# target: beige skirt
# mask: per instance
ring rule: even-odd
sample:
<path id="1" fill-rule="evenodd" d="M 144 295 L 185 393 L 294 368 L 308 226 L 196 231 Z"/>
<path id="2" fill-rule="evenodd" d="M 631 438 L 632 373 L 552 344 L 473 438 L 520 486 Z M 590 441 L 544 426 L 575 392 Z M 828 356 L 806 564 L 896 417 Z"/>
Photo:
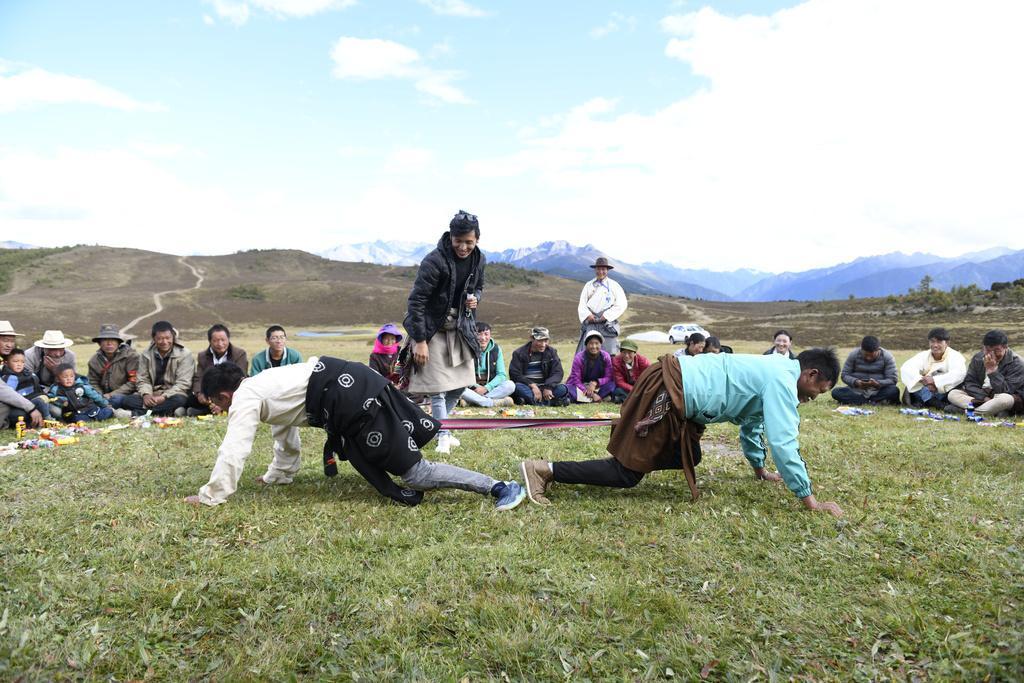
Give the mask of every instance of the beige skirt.
<path id="1" fill-rule="evenodd" d="M 428 343 L 429 360 L 426 364 L 415 369 L 410 379 L 409 394 L 436 394 L 470 386 L 475 382 L 475 365 L 473 355 L 458 330 L 442 331 L 437 332 Z"/>

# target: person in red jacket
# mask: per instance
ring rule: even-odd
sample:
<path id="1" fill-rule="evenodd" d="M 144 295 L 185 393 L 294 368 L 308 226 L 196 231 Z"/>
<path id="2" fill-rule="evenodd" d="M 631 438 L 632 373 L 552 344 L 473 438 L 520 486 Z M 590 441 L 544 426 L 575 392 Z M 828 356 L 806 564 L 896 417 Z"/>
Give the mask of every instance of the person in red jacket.
<path id="1" fill-rule="evenodd" d="M 628 339 L 620 343 L 620 353 L 612 359 L 613 377 L 616 386 L 611 395 L 614 402 L 620 404 L 624 402 L 639 377 L 650 364 L 649 360 L 638 353 L 638 345 L 633 341 Z"/>

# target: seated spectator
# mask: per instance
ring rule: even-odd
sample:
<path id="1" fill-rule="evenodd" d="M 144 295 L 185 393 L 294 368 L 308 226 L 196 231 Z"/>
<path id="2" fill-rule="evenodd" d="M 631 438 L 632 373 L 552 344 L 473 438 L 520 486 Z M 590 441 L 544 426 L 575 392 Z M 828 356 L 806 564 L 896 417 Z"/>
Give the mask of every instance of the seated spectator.
<path id="1" fill-rule="evenodd" d="M 650 364 L 649 360 L 638 353 L 638 345 L 633 341 L 628 339 L 620 343 L 620 353 L 612 359 L 613 377 L 616 386 L 612 393 L 612 400 L 617 404 L 622 404 L 633 389 L 633 386 L 644 371 Z"/>
<path id="2" fill-rule="evenodd" d="M 230 331 L 225 325 L 218 323 L 210 327 L 207 332 L 208 342 L 208 348 L 200 353 L 197 358 L 197 369 L 193 377 L 191 393 L 188 399 L 186 415 L 193 416 L 210 414 L 219 415 L 221 411 L 220 407 L 213 403 L 202 393 L 201 384 L 203 374 L 210 368 L 225 362 L 232 362 L 244 371 L 249 367 L 247 354 L 245 350 L 238 347 L 234 347 L 230 340 Z"/>
<path id="3" fill-rule="evenodd" d="M 369 367 L 388 380 L 397 387 L 400 382 L 400 375 L 397 367 L 400 344 L 403 336 L 395 324 L 389 323 L 380 328 L 375 339 L 373 349 L 369 357 Z"/>
<path id="4" fill-rule="evenodd" d="M 690 356 L 696 356 L 702 354 L 706 345 L 706 338 L 700 333 L 692 333 L 686 340 L 685 355 Z"/>
<path id="5" fill-rule="evenodd" d="M 83 421 L 98 421 L 110 419 L 114 414 L 109 402 L 81 376 L 77 375 L 74 367 L 69 364 L 61 364 L 55 369 L 56 381 L 49 389 L 48 395 L 59 412 L 60 419 L 67 423 Z"/>
<path id="6" fill-rule="evenodd" d="M 718 354 L 722 352 L 722 346 L 718 337 L 714 336 L 710 336 L 705 339 L 705 346 L 702 353 L 708 354 L 706 353 Z"/>
<path id="7" fill-rule="evenodd" d="M 185 409 L 195 372 L 195 361 L 190 351 L 178 342 L 176 331 L 169 321 L 157 321 L 151 328 L 152 343 L 140 356 L 137 393 L 127 396 L 122 405 L 138 416 L 150 410 L 155 415 L 185 415 Z"/>
<path id="8" fill-rule="evenodd" d="M 584 348 L 574 356 L 570 376 L 566 384 L 571 400 L 581 403 L 601 402 L 610 396 L 615 387 L 611 357 L 602 347 L 604 339 L 602 334 L 596 330 L 588 330 L 584 336 Z"/>
<path id="9" fill-rule="evenodd" d="M 964 410 L 973 405 L 974 413 L 985 416 L 997 416 L 1013 412 L 1024 412 L 1021 394 L 1024 390 L 1024 361 L 1009 348 L 1007 335 L 1002 330 L 992 330 L 985 334 L 982 341 L 983 349 L 974 355 L 968 366 L 963 384 L 946 395 L 951 406 L 946 407 L 951 412 Z"/>
<path id="10" fill-rule="evenodd" d="M 10 388 L 7 384 L 0 382 L 0 428 L 7 426 L 9 422 L 13 425 L 17 423 L 17 419 L 19 415 L 26 417 L 26 424 L 31 427 L 38 427 L 42 425 L 42 420 L 49 417 L 48 405 L 47 410 L 42 411 L 31 401 Z M 10 322 L 3 319 L 0 323 L 0 370 L 5 368 L 9 356 L 17 346 L 17 337 L 25 335 L 16 332 Z M 10 421 L 12 411 L 21 411 L 14 415 L 14 420 Z"/>
<path id="11" fill-rule="evenodd" d="M 88 362 L 88 380 L 90 385 L 101 393 L 114 410 L 115 417 L 130 417 L 130 412 L 123 408 L 125 398 L 129 395 L 136 393 L 139 355 L 120 332 L 116 324 L 102 324 L 98 335 L 92 339 L 98 345 L 98 349 Z"/>
<path id="12" fill-rule="evenodd" d="M 475 384 L 464 390 L 461 399 L 470 405 L 485 407 L 512 405 L 514 401 L 510 398 L 517 387 L 508 377 L 501 347 L 492 340 L 490 324 L 479 321 L 476 326 L 478 342 L 482 351 L 477 361 Z"/>
<path id="13" fill-rule="evenodd" d="M 43 415 L 49 415 L 49 404 L 45 397 L 42 386 L 37 376 L 25 367 L 25 353 L 22 349 L 15 347 L 7 356 L 0 372 L 0 377 L 5 385 L 32 404 Z M 17 423 L 18 416 L 25 418 L 27 426 L 29 419 L 29 411 L 20 408 L 11 407 L 9 411 L 8 418 L 12 427 Z M 7 426 L 0 423 L 0 427 Z"/>
<path id="14" fill-rule="evenodd" d="M 516 404 L 565 406 L 570 402 L 566 386 L 562 383 L 564 372 L 557 352 L 550 344 L 550 337 L 547 327 L 534 327 L 531 332 L 531 340 L 513 352 L 509 368 L 509 377 L 515 384 L 514 400 Z"/>
<path id="15" fill-rule="evenodd" d="M 286 346 L 287 336 L 284 328 L 279 325 L 272 325 L 266 329 L 266 339 L 268 347 L 264 352 L 258 353 L 253 358 L 249 375 L 254 376 L 268 368 L 301 363 L 302 358 L 299 352 Z"/>
<path id="16" fill-rule="evenodd" d="M 43 387 L 47 388 L 56 382 L 54 371 L 58 366 L 65 363 L 76 367 L 76 361 L 75 354 L 67 349 L 74 344 L 71 340 L 66 338 L 60 330 L 46 330 L 42 339 L 35 342 L 32 348 L 28 349 L 25 355 L 26 367 L 37 375 Z"/>
<path id="17" fill-rule="evenodd" d="M 764 352 L 763 355 L 779 354 L 795 360 L 798 357 L 791 351 L 792 341 L 792 337 L 788 331 L 784 330 L 778 330 L 773 337 L 773 346 Z"/>
<path id="18" fill-rule="evenodd" d="M 929 407 L 941 409 L 946 405 L 946 396 L 949 391 L 962 383 L 966 375 L 967 365 L 963 355 L 949 347 L 950 334 L 946 329 L 938 327 L 931 330 L 928 334 L 929 349 L 921 352 L 912 357 L 901 366 L 900 377 L 906 388 L 903 397 L 903 402 L 916 407 Z"/>
<path id="19" fill-rule="evenodd" d="M 900 400 L 895 359 L 891 353 L 881 347 L 877 337 L 868 335 L 863 338 L 860 348 L 851 352 L 845 361 L 841 375 L 847 386 L 833 389 L 832 394 L 833 399 L 840 403 L 849 405 L 876 404 L 898 404 Z"/>

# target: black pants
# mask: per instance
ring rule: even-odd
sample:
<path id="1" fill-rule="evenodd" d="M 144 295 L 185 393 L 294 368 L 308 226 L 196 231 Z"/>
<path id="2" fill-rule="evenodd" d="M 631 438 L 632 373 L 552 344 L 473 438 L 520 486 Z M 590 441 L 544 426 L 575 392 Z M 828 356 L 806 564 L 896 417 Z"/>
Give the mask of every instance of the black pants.
<path id="1" fill-rule="evenodd" d="M 862 405 L 867 403 L 876 404 L 882 404 L 886 403 L 895 404 L 899 404 L 900 400 L 900 396 L 898 387 L 894 385 L 888 385 L 881 388 L 874 394 L 870 398 L 866 398 L 863 394 L 850 387 L 838 387 L 832 390 L 832 395 L 833 399 L 840 403 L 848 405 Z"/>
<path id="2" fill-rule="evenodd" d="M 167 398 L 162 404 L 152 409 L 153 415 L 171 416 L 178 407 L 185 407 L 187 400 L 187 396 L 183 394 L 178 394 Z M 123 408 L 127 409 L 132 411 L 133 415 L 143 415 L 148 409 L 144 406 L 142 394 L 131 394 L 124 399 Z"/>
<path id="3" fill-rule="evenodd" d="M 561 483 L 582 484 L 622 488 L 630 488 L 635 486 L 644 478 L 644 473 L 632 470 L 623 466 L 620 462 L 613 457 L 603 459 L 584 461 L 564 461 L 552 463 L 554 481 Z"/>

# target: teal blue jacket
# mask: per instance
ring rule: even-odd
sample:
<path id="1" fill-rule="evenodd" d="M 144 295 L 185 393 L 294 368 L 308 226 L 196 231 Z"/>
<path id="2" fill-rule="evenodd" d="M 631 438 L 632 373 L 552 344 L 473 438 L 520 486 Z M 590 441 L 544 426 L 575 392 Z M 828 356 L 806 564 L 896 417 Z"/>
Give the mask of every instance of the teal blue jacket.
<path id="1" fill-rule="evenodd" d="M 269 348 L 268 348 L 254 355 L 251 364 L 249 375 L 254 376 L 262 371 L 272 367 L 269 355 Z M 302 359 L 299 352 L 289 347 L 285 347 L 285 351 L 280 364 L 281 366 L 301 363 Z"/>
<path id="2" fill-rule="evenodd" d="M 797 380 L 801 372 L 799 362 L 780 355 L 760 356 L 733 354 L 702 354 L 697 356 L 680 356 L 680 362 L 687 419 L 703 424 L 729 422 L 740 426 L 740 440 L 743 453 L 753 468 L 764 467 L 766 454 L 763 435 L 766 439 L 777 468 L 788 488 L 801 498 L 812 494 L 811 483 L 799 451 L 798 437 L 800 420 L 798 412 Z"/>
<path id="3" fill-rule="evenodd" d="M 491 339 L 477 360 L 476 377 L 478 382 L 482 379 L 486 380 L 483 386 L 488 392 L 509 380 L 506 372 L 502 349 Z"/>

